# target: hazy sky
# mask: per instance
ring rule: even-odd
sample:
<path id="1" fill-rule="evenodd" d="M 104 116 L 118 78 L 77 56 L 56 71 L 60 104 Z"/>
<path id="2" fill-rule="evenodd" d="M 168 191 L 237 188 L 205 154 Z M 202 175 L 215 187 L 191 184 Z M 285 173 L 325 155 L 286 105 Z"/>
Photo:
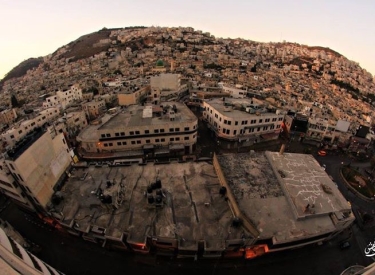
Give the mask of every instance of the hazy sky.
<path id="1" fill-rule="evenodd" d="M 83 35 L 97 31 L 104 27 L 111 28 L 137 26 L 188 27 L 209 32 L 216 37 L 242 38 L 262 42 L 279 42 L 284 40 L 312 46 L 328 47 L 340 53 L 359 64 L 373 75 L 375 74 L 375 0 L 233 0 L 229 1 L 215 0 L 173 0 L 139 0 L 135 1 L 125 0 L 108 1 L 96 0 L 66 0 L 62 1 L 48 0 L 0 0 L 0 31 L 2 38 L 0 42 L 0 79 L 13 68 L 25 59 L 47 55 Z"/>

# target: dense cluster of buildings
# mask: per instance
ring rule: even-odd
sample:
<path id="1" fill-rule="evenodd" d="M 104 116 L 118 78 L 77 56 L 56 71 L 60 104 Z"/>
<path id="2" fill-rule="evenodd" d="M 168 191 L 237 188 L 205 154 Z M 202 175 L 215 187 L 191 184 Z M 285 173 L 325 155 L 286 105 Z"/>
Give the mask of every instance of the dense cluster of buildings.
<path id="1" fill-rule="evenodd" d="M 3 130 L 1 136 L 0 191 L 15 201 L 23 210 L 34 213 L 52 225 L 105 247 L 144 253 L 157 253 L 180 257 L 240 257 L 251 258 L 270 252 L 324 242 L 350 227 L 354 220 L 351 208 L 330 178 L 311 155 L 274 152 L 244 154 L 212 155 L 204 162 L 195 153 L 199 134 L 198 121 L 204 121 L 217 139 L 227 142 L 228 147 L 241 147 L 278 138 L 284 133 L 289 138 L 299 138 L 301 142 L 313 142 L 328 149 L 342 148 L 355 153 L 368 153 L 371 148 L 373 112 L 372 105 L 363 99 L 375 88 L 372 78 L 357 65 L 331 51 L 292 44 L 261 44 L 243 40 L 216 39 L 212 35 L 187 28 L 158 28 L 114 30 L 110 32 L 107 39 L 100 40 L 98 45 L 109 45 L 107 51 L 82 60 L 62 59 L 69 46 L 61 47 L 56 54 L 45 58 L 45 65 L 28 72 L 20 81 L 7 80 L 3 87 L 3 99 L 12 95 L 24 101 L 23 92 L 35 88 L 36 78 L 41 74 L 40 85 L 55 85 L 54 89 L 37 91 L 21 108 L 8 108 L 0 113 Z M 336 98 L 332 95 L 351 92 L 330 82 L 333 77 L 338 81 L 348 80 L 352 88 L 361 89 L 362 101 L 351 96 Z M 134 37 L 143 37 L 144 48 L 136 48 L 131 42 Z M 297 55 L 309 56 L 299 65 L 294 64 Z M 264 61 L 269 56 L 275 57 L 275 64 Z M 190 110 L 191 105 L 199 112 L 198 117 Z M 117 44 L 125 46 L 120 51 L 114 48 Z"/>

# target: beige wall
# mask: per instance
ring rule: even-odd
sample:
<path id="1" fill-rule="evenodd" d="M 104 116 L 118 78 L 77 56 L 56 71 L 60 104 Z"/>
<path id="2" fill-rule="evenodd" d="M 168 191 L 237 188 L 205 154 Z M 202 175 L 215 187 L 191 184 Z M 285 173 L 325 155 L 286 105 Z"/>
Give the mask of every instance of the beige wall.
<path id="1" fill-rule="evenodd" d="M 6 161 L 13 166 L 8 165 L 13 173 L 17 175 L 19 183 L 27 187 L 30 193 L 39 203 L 44 208 L 50 200 L 54 191 L 53 189 L 58 180 L 70 165 L 71 159 L 68 147 L 63 134 L 62 133 L 57 135 L 52 139 L 50 133 L 45 133 L 36 141 L 20 156 L 14 161 Z"/>

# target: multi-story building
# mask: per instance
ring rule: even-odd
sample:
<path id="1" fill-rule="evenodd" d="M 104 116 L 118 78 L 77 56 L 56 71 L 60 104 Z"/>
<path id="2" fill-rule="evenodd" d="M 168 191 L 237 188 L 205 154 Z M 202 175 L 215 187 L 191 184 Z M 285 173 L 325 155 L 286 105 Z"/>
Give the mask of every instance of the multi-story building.
<path id="1" fill-rule="evenodd" d="M 12 108 L 13 109 L 7 109 L 0 112 L 0 123 L 6 124 L 10 125 L 11 124 L 16 120 L 17 116 L 16 109 Z"/>
<path id="2" fill-rule="evenodd" d="M 326 142 L 331 144 L 335 143 L 340 142 L 346 143 L 351 135 L 348 131 L 351 123 L 347 121 L 341 120 L 331 120 L 319 118 L 309 118 L 308 123 L 308 129 L 306 133 L 305 139 L 310 140 L 314 140 L 320 142 Z"/>
<path id="3" fill-rule="evenodd" d="M 25 210 L 29 212 L 34 212 L 36 210 L 18 183 L 14 178 L 10 170 L 5 162 L 5 158 L 1 156 L 0 163 L 0 188 L 1 192 L 17 204 L 20 208 Z"/>
<path id="4" fill-rule="evenodd" d="M 77 85 L 73 85 L 68 88 L 61 90 L 56 91 L 55 95 L 50 96 L 46 98 L 44 103 L 43 101 L 43 107 L 47 108 L 50 107 L 58 106 L 64 109 L 69 105 L 73 103 L 74 102 L 82 101 L 82 89 Z"/>
<path id="5" fill-rule="evenodd" d="M 188 88 L 186 84 L 181 84 L 181 75 L 179 74 L 163 73 L 159 75 L 151 77 L 150 82 L 151 90 L 148 95 L 148 102 L 156 105 L 163 101 L 167 101 L 172 98 L 179 96 L 183 92 L 187 91 Z"/>
<path id="6" fill-rule="evenodd" d="M 127 106 L 141 103 L 142 99 L 145 99 L 147 94 L 150 90 L 150 86 L 145 86 L 141 88 L 121 87 L 120 91 L 117 91 L 118 104 L 121 106 Z"/>
<path id="7" fill-rule="evenodd" d="M 246 98 L 247 96 L 247 90 L 243 89 L 242 85 L 233 86 L 226 84 L 222 83 L 218 83 L 219 87 L 221 87 L 223 92 L 228 93 L 231 97 L 236 98 Z"/>
<path id="8" fill-rule="evenodd" d="M 70 167 L 72 159 L 71 149 L 68 146 L 63 133 L 57 133 L 52 126 L 48 129 L 44 128 L 36 128 L 22 139 L 18 144 L 4 154 L 4 161 L 5 165 L 2 169 L 2 180 L 0 183 L 0 188 L 10 197 L 22 206 L 28 210 L 33 210 L 33 208 L 39 213 L 46 213 L 50 211 L 48 204 L 56 190 L 60 188 L 62 183 L 66 176 L 66 170 Z"/>
<path id="9" fill-rule="evenodd" d="M 83 109 L 89 119 L 92 119 L 97 117 L 102 114 L 106 111 L 106 105 L 104 100 L 99 100 L 99 99 L 97 100 L 91 101 L 83 103 L 82 106 Z"/>
<path id="10" fill-rule="evenodd" d="M 209 126 L 215 133 L 218 138 L 230 141 L 236 141 L 240 142 L 246 140 L 252 140 L 258 142 L 264 139 L 266 140 L 275 138 L 276 139 L 281 130 L 281 125 L 284 118 L 284 111 L 271 108 L 262 101 L 255 99 L 249 99 L 245 98 L 241 99 L 227 98 L 214 98 L 212 99 L 203 100 L 203 117 L 207 122 Z"/>
<path id="11" fill-rule="evenodd" d="M 150 157 L 165 154 L 191 154 L 195 149 L 195 145 L 197 141 L 198 120 L 188 107 L 178 102 L 166 102 L 159 106 L 146 106 L 132 105 L 118 113 L 111 115 L 107 114 L 98 124 L 91 125 L 83 130 L 76 139 L 81 143 L 81 148 L 87 152 L 109 152 L 128 151 L 139 152 L 140 155 L 146 154 Z"/>
<path id="12" fill-rule="evenodd" d="M 18 241 L 7 235 L 3 228 L 0 227 L 0 266 L 2 274 L 8 274 L 41 275 L 63 275 L 63 273 L 57 270 L 51 266 L 41 260 L 37 257 L 31 253 L 21 244 Z"/>
<path id="13" fill-rule="evenodd" d="M 18 123 L 14 125 L 9 129 L 5 132 L 1 134 L 3 141 L 10 147 L 14 146 L 18 142 L 23 138 L 30 132 L 39 127 L 41 127 L 47 123 L 52 121 L 57 118 L 60 114 L 58 107 L 52 107 L 46 109 L 39 112 L 32 118 Z"/>

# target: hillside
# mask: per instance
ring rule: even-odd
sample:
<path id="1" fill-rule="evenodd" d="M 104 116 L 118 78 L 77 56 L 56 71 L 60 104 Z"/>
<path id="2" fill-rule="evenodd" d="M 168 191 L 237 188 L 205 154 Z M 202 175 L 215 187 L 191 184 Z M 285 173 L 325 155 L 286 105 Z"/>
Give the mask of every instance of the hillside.
<path id="1" fill-rule="evenodd" d="M 135 77 L 138 71 L 133 69 L 142 66 L 143 73 L 150 73 L 157 60 L 163 59 L 168 67 L 172 59 L 177 72 L 185 76 L 201 79 L 204 72 L 208 70 L 214 74 L 216 78 L 234 84 L 238 84 L 256 89 L 271 89 L 288 78 L 292 80 L 295 91 L 302 89 L 298 85 L 309 86 L 313 89 L 331 90 L 333 85 L 350 93 L 356 98 L 360 95 L 367 96 L 375 94 L 373 76 L 365 70 L 360 67 L 358 63 L 351 61 L 339 53 L 327 47 L 302 45 L 288 42 L 280 43 L 263 43 L 245 39 L 217 38 L 213 35 L 190 27 L 171 27 L 167 28 L 138 26 L 112 29 L 104 28 L 96 32 L 84 35 L 66 45 L 62 46 L 49 56 L 29 59 L 10 71 L 1 83 L 12 82 L 14 85 L 3 85 L 2 91 L 10 87 L 14 90 L 18 83 L 27 86 L 28 90 L 38 92 L 42 86 L 49 92 L 60 86 L 83 79 L 88 83 L 92 80 L 93 72 L 97 78 L 110 77 L 116 70 L 125 75 Z M 24 76 L 30 68 L 37 68 L 34 72 L 29 71 L 27 81 L 17 83 L 16 79 Z M 251 80 L 253 75 L 264 76 L 255 82 Z M 317 81 L 313 86 L 310 79 Z"/>
<path id="2" fill-rule="evenodd" d="M 5 81 L 6 81 L 10 79 L 19 77 L 24 76 L 27 72 L 27 71 L 37 67 L 42 63 L 43 63 L 43 57 L 39 57 L 37 58 L 30 58 L 22 62 L 6 74 L 6 75 L 0 82 L 0 90 L 2 85 Z"/>

